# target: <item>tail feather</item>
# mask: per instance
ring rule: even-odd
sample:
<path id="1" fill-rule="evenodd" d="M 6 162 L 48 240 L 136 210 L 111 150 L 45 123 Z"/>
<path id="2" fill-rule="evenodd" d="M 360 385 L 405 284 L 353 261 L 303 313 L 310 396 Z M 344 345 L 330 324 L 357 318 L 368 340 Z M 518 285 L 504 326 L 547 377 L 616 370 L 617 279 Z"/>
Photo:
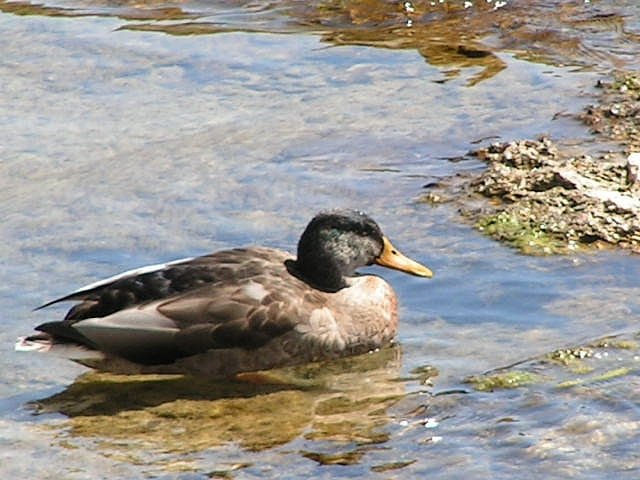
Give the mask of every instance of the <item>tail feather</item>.
<path id="1" fill-rule="evenodd" d="M 77 330 L 70 322 L 62 321 L 54 321 L 41 324 L 34 329 L 42 333 L 40 333 L 28 338 L 41 337 L 44 335 L 50 338 L 56 343 L 76 343 L 94 349 L 96 348 L 94 344 Z"/>
<path id="2" fill-rule="evenodd" d="M 34 335 L 27 337 L 19 337 L 15 345 L 15 351 L 34 352 L 47 352 L 51 350 L 52 344 L 50 340 L 50 336 L 46 335 Z"/>
<path id="3" fill-rule="evenodd" d="M 104 354 L 85 345 L 70 341 L 62 340 L 46 333 L 38 333 L 31 336 L 25 337 L 19 337 L 15 345 L 15 351 L 28 352 L 48 353 L 65 358 L 78 361 L 87 360 L 100 360 L 104 358 Z"/>

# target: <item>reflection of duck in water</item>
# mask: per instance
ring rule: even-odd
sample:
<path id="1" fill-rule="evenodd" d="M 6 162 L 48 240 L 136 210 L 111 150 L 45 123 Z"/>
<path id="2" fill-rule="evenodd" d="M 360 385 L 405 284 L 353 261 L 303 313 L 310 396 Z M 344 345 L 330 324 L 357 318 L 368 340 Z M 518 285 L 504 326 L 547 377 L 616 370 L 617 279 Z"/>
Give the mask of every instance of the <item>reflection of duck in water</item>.
<path id="1" fill-rule="evenodd" d="M 424 277 L 433 275 L 429 269 L 401 254 L 382 233 L 378 225 L 364 213 L 347 210 L 323 212 L 313 218 L 299 239 L 297 259 L 279 250 L 260 247 L 228 250 L 128 272 L 90 285 L 46 305 L 66 300 L 81 300 L 68 313 L 64 320 L 42 324 L 35 329 L 41 332 L 21 340 L 16 347 L 20 350 L 63 351 L 71 358 L 92 367 L 124 372 L 194 373 L 218 377 L 361 353 L 389 344 L 397 332 L 397 300 L 392 288 L 381 278 L 371 275 L 353 276 L 357 268 L 374 263 Z"/>
<path id="2" fill-rule="evenodd" d="M 216 382 L 207 378 L 177 375 L 114 375 L 110 373 L 89 372 L 79 377 L 63 391 L 31 403 L 31 409 L 40 414 L 60 413 L 69 418 L 64 424 L 65 442 L 77 437 L 97 437 L 100 441 L 94 444 L 80 439 L 80 446 L 99 445 L 100 451 L 121 453 L 126 458 L 140 456 L 140 461 L 163 464 L 167 461 L 167 454 L 179 454 L 181 464 L 185 459 L 184 455 L 229 444 L 253 451 L 263 450 L 292 441 L 304 435 L 306 450 L 314 450 L 315 442 L 333 441 L 346 446 L 365 452 L 368 445 L 385 441 L 389 433 L 384 427 L 394 418 L 387 410 L 407 396 L 406 383 L 398 380 L 401 364 L 401 352 L 398 344 L 374 353 L 343 358 L 328 362 L 311 363 L 274 370 L 268 373 L 278 384 L 260 384 L 228 381 Z M 320 449 L 326 452 L 326 444 L 322 443 Z"/>

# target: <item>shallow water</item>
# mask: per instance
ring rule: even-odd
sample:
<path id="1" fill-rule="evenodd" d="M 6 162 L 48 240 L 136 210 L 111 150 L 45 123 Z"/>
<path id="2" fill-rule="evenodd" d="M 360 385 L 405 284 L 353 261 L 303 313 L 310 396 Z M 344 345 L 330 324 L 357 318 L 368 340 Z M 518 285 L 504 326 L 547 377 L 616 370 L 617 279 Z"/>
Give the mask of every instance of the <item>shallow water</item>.
<path id="1" fill-rule="evenodd" d="M 638 259 L 624 251 L 555 258 L 527 258 L 484 238 L 463 223 L 449 206 L 431 207 L 417 201 L 423 185 L 456 172 L 483 168 L 473 160 L 454 161 L 482 139 L 512 139 L 545 133 L 592 148 L 604 148 L 566 114 L 578 111 L 591 100 L 592 85 L 613 67 L 638 68 L 639 9 L 635 2 L 510 2 L 499 8 L 491 2 L 412 4 L 410 8 L 387 3 L 89 2 L 79 1 L 34 5 L 0 1 L 0 99 L 0 253 L 2 259 L 0 357 L 5 367 L 0 378 L 0 472 L 34 478 L 206 478 L 225 475 L 234 477 L 343 478 L 360 476 L 512 478 L 524 471 L 547 478 L 637 478 L 640 422 Z M 296 373 L 296 386 L 264 387 L 217 385 L 172 378 L 81 377 L 86 370 L 67 361 L 12 352 L 14 339 L 36 325 L 64 314 L 63 306 L 32 313 L 31 308 L 92 281 L 134 267 L 253 242 L 292 249 L 301 229 L 316 210 L 336 206 L 366 208 L 401 249 L 432 267 L 437 277 L 429 281 L 378 270 L 396 286 L 402 305 L 399 349 Z M 465 378 L 521 361 L 510 370 L 536 374 L 536 380 L 516 389 L 477 390 Z M 584 364 L 559 365 L 543 356 L 566 346 L 582 345 L 618 333 L 618 344 L 593 347 Z"/>

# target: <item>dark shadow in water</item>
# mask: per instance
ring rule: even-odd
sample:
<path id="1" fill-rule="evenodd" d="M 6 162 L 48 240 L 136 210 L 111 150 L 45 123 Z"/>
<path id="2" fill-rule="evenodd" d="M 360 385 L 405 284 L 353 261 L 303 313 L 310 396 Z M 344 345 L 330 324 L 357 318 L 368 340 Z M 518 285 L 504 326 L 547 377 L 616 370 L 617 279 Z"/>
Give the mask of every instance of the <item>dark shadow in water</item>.
<path id="1" fill-rule="evenodd" d="M 257 451 L 287 443 L 302 435 L 307 439 L 355 442 L 362 448 L 387 441 L 388 435 L 384 428 L 390 420 L 386 410 L 405 395 L 405 382 L 398 379 L 400 364 L 400 348 L 394 347 L 370 354 L 322 364 L 315 364 L 269 372 L 268 380 L 282 382 L 278 384 L 262 384 L 235 382 L 212 382 L 202 378 L 146 375 L 126 376 L 98 373 L 90 373 L 82 376 L 63 392 L 33 403 L 33 408 L 40 414 L 57 412 L 67 416 L 70 435 L 75 438 L 98 438 L 112 450 L 143 443 L 147 452 L 195 452 L 215 446 L 232 443 L 248 450 Z"/>
<path id="2" fill-rule="evenodd" d="M 173 35 L 197 35 L 229 32 L 306 33 L 320 35 L 323 41 L 332 45 L 354 45 L 393 49 L 417 50 L 428 63 L 442 69 L 444 82 L 459 75 L 463 69 L 478 68 L 466 82 L 469 86 L 494 76 L 507 67 L 498 55 L 505 51 L 528 61 L 594 68 L 621 68 L 637 61 L 637 50 L 640 36 L 626 27 L 634 22 L 624 4 L 600 7 L 597 2 L 536 1 L 530 2 L 429 2 L 390 2 L 382 0 L 334 0 L 312 1 L 290 0 L 271 2 L 231 0 L 205 3 L 192 0 L 177 2 L 118 0 L 77 0 L 64 6 L 0 0 L 0 11 L 21 15 L 67 16 L 113 16 L 127 21 L 119 29 L 160 32 Z"/>

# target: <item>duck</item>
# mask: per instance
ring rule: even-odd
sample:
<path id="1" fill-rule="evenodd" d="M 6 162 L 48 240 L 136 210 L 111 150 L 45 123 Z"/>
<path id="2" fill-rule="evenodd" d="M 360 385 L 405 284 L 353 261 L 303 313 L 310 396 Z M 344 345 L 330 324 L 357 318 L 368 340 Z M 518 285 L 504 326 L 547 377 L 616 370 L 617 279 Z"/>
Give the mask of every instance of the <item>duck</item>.
<path id="1" fill-rule="evenodd" d="M 366 353 L 393 344 L 398 330 L 398 300 L 393 288 L 379 275 L 357 273 L 359 268 L 375 264 L 419 277 L 431 278 L 433 274 L 429 268 L 401 253 L 383 233 L 378 224 L 367 214 L 359 210 L 336 209 L 320 212 L 311 219 L 298 241 L 296 256 L 278 249 L 256 246 L 228 249 L 205 255 L 136 269 L 90 284 L 41 306 L 37 310 L 62 302 L 75 301 L 63 320 L 39 324 L 34 334 L 17 339 L 16 350 L 55 353 L 93 369 L 126 374 L 185 374 L 227 379 L 242 374 Z"/>

